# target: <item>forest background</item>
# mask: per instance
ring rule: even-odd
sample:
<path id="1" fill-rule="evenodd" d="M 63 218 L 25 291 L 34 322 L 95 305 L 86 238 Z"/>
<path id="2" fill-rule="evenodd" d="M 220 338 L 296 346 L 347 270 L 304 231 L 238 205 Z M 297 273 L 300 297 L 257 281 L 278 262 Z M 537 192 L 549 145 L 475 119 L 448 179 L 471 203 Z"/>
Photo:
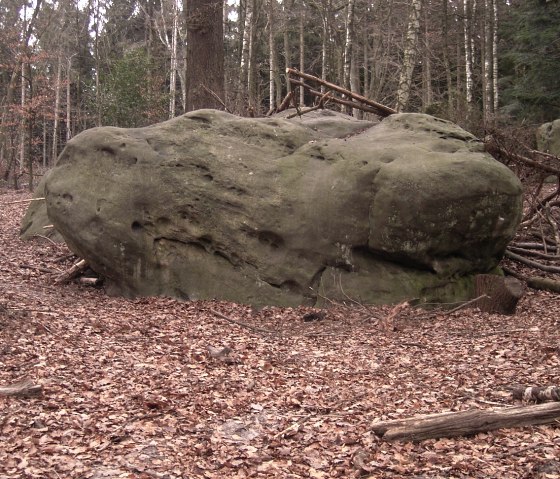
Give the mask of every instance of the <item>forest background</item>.
<path id="1" fill-rule="evenodd" d="M 402 111 L 424 112 L 454 121 L 482 138 L 489 129 L 523 129 L 529 142 L 535 126 L 560 117 L 560 0 L 236 0 L 31 0 L 2 0 L 0 7 L 0 181 L 16 186 L 27 177 L 31 189 L 35 170 L 43 171 L 53 164 L 67 140 L 87 128 L 104 125 L 139 127 L 166 120 L 193 109 L 191 76 L 209 80 L 203 91 L 215 99 L 218 106 L 240 115 L 260 116 L 274 110 L 291 88 L 284 72 L 290 66 Z M 189 33 L 202 31 L 193 7 L 205 8 L 220 27 L 219 46 L 189 41 Z M 197 64 L 189 64 L 189 48 L 197 50 Z M 298 95 L 300 105 L 312 103 L 301 91 Z M 200 59 L 207 58 L 201 75 Z"/>

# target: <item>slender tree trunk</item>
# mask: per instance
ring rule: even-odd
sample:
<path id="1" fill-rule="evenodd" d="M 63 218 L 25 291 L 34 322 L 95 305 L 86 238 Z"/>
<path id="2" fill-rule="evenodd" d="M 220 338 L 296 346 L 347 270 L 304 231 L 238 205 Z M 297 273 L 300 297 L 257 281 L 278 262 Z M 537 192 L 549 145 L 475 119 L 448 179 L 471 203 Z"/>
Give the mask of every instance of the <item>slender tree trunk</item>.
<path id="1" fill-rule="evenodd" d="M 421 0 L 412 0 L 410 14 L 405 42 L 404 55 L 399 80 L 399 84 L 397 94 L 396 110 L 401 113 L 406 106 L 409 100 L 412 80 L 418 43 L 418 35 L 420 27 Z"/>
<path id="2" fill-rule="evenodd" d="M 99 27 L 101 18 L 99 0 L 92 0 L 95 2 L 94 11 L 94 52 L 95 74 L 95 86 L 96 108 L 96 126 L 102 126 L 102 104 L 100 76 L 100 70 L 101 66 L 99 42 Z"/>
<path id="3" fill-rule="evenodd" d="M 269 38 L 269 113 L 273 112 L 278 104 L 276 104 L 277 98 L 277 89 L 276 91 L 278 73 L 277 58 L 275 42 L 275 14 L 274 9 L 276 0 L 268 0 L 268 16 Z"/>
<path id="4" fill-rule="evenodd" d="M 20 128 L 20 157 L 19 162 L 20 170 L 23 170 L 25 163 L 26 135 L 27 131 L 26 114 L 26 78 L 25 71 L 26 63 L 25 59 L 22 59 L 21 68 L 21 74 L 20 105 L 21 109 Z"/>
<path id="5" fill-rule="evenodd" d="M 72 108 L 71 89 L 71 83 L 72 61 L 73 55 L 68 58 L 67 63 L 66 86 L 66 142 L 72 138 L 72 123 L 71 112 Z"/>
<path id="6" fill-rule="evenodd" d="M 177 0 L 173 0 L 172 17 L 172 33 L 170 49 L 171 56 L 170 61 L 170 88 L 169 111 L 169 118 L 174 118 L 176 109 L 176 95 L 177 69 L 178 65 L 177 56 L 177 52 L 178 48 L 177 43 L 178 33 L 179 11 Z"/>
<path id="7" fill-rule="evenodd" d="M 284 23 L 285 21 L 283 32 L 284 51 L 285 67 L 286 69 L 292 67 L 291 48 L 290 36 L 291 12 L 293 8 L 293 2 L 289 2 L 289 0 L 284 0 L 283 3 Z M 292 90 L 290 82 L 286 81 L 287 94 Z"/>
<path id="8" fill-rule="evenodd" d="M 62 61 L 61 54 L 59 53 L 57 65 L 57 70 L 55 88 L 54 118 L 53 123 L 53 130 L 52 149 L 51 164 L 54 164 L 57 158 L 58 154 L 59 121 L 60 115 L 60 103 L 61 99 L 62 79 Z"/>
<path id="9" fill-rule="evenodd" d="M 498 78 L 498 0 L 492 0 L 492 11 L 493 15 L 492 30 L 492 58 L 493 80 L 493 107 L 494 113 L 498 113 L 499 103 Z"/>
<path id="10" fill-rule="evenodd" d="M 305 72 L 305 9 L 302 3 L 299 20 L 299 68 L 301 72 Z M 300 88 L 299 91 L 300 94 L 299 103 L 303 107 L 305 104 L 304 88 Z"/>
<path id="11" fill-rule="evenodd" d="M 344 88 L 350 90 L 351 86 L 350 82 L 351 72 L 352 56 L 354 44 L 354 14 L 355 0 L 348 0 L 346 22 L 346 30 L 344 54 L 344 75 L 343 82 Z"/>
<path id="12" fill-rule="evenodd" d="M 483 119 L 485 123 L 489 121 L 493 105 L 493 94 L 492 89 L 493 85 L 492 76 L 492 38 L 492 11 L 491 0 L 485 0 L 483 5 L 484 7 L 484 21 L 483 44 L 482 52 L 484 57 L 483 62 Z"/>
<path id="13" fill-rule="evenodd" d="M 431 61 L 430 37 L 428 27 L 428 10 L 427 6 L 424 10 L 424 45 L 422 67 L 423 88 L 422 95 L 423 110 L 425 111 L 433 102 L 432 82 Z"/>
<path id="14" fill-rule="evenodd" d="M 463 0 L 463 6 L 464 12 L 463 19 L 464 41 L 465 74 L 465 98 L 468 110 L 472 109 L 473 95 L 472 63 L 472 49 L 471 36 L 470 17 L 469 0 Z"/>
<path id="15" fill-rule="evenodd" d="M 253 9 L 251 17 L 251 22 L 249 26 L 248 62 L 248 79 L 247 83 L 249 110 L 251 115 L 258 114 L 260 110 L 259 99 L 259 95 L 257 63 L 257 52 L 258 46 L 256 38 L 257 32 L 257 26 L 260 12 L 261 0 L 253 0 Z"/>
<path id="16" fill-rule="evenodd" d="M 443 20 L 443 35 L 444 39 L 443 54 L 443 58 L 446 75 L 447 103 L 448 115 L 451 116 L 453 109 L 453 89 L 449 47 L 449 19 L 448 15 L 449 9 L 449 0 L 442 0 Z"/>

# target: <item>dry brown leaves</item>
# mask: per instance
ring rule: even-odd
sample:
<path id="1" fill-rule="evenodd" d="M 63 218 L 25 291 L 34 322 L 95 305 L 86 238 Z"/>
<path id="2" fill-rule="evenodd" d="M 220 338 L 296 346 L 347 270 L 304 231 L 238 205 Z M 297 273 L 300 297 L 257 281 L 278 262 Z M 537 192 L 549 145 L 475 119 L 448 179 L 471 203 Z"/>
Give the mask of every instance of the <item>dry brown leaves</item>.
<path id="1" fill-rule="evenodd" d="M 556 296 L 529 291 L 513 318 L 486 314 L 471 310 L 426 316 L 407 306 L 386 325 L 392 308 L 332 307 L 324 317 L 306 308 L 291 309 L 267 308 L 255 313 L 249 307 L 225 302 L 180 302 L 163 298 L 130 300 L 105 296 L 103 291 L 74 284 L 55 286 L 52 279 L 71 264 L 66 248 L 40 239 L 26 244 L 17 238 L 25 203 L 0 207 L 0 386 L 5 386 L 27 378 L 42 386 L 41 397 L 0 397 L 0 478 L 335 478 L 401 478 L 560 478 L 560 428 L 549 426 L 497 431 L 466 438 L 430 440 L 419 443 L 385 443 L 372 434 L 369 426 L 374 420 L 407 417 L 415 414 L 512 405 L 511 386 L 521 385 L 558 385 L 560 358 L 560 305 Z M 275 332 L 266 335 L 231 323 L 211 313 L 212 309 L 237 321 Z M 28 197 L 25 193 L 0 191 L 0 205 Z"/>

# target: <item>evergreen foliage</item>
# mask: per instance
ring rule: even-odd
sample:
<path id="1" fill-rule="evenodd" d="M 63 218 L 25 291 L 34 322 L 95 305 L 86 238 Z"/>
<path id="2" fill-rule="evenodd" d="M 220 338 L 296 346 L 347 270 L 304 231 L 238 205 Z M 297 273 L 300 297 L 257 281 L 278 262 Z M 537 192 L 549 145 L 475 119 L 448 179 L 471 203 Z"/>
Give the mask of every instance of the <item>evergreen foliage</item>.
<path id="1" fill-rule="evenodd" d="M 502 99 L 505 111 L 511 114 L 515 119 L 539 123 L 553 120 L 560 117 L 560 2 L 556 0 L 524 0 L 519 2 L 510 9 L 510 16 L 503 25 L 503 44 L 502 81 L 503 89 Z"/>

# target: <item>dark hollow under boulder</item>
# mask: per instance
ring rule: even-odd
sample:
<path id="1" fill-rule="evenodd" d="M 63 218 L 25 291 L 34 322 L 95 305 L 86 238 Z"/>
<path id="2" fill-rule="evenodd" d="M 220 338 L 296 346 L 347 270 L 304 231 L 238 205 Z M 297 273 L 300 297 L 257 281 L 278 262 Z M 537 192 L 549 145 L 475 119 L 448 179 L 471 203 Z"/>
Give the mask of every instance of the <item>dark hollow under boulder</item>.
<path id="1" fill-rule="evenodd" d="M 87 260 L 95 271 L 104 276 L 111 292 L 128 296 L 165 295 L 187 299 L 217 298 L 256 305 L 318 305 L 351 298 L 366 303 L 392 303 L 413 297 L 425 301 L 455 301 L 473 297 L 475 274 L 494 270 L 519 223 L 521 212 L 521 184 L 511 171 L 485 153 L 481 142 L 455 124 L 423 114 L 396 114 L 376 123 L 356 120 L 327 111 L 290 120 L 282 118 L 248 119 L 213 110 L 198 110 L 160 124 L 138 129 L 94 128 L 78 135 L 68 143 L 44 183 L 48 218 L 75 253 Z M 23 235 L 34 223 L 34 212 L 27 213 L 22 229 Z"/>

